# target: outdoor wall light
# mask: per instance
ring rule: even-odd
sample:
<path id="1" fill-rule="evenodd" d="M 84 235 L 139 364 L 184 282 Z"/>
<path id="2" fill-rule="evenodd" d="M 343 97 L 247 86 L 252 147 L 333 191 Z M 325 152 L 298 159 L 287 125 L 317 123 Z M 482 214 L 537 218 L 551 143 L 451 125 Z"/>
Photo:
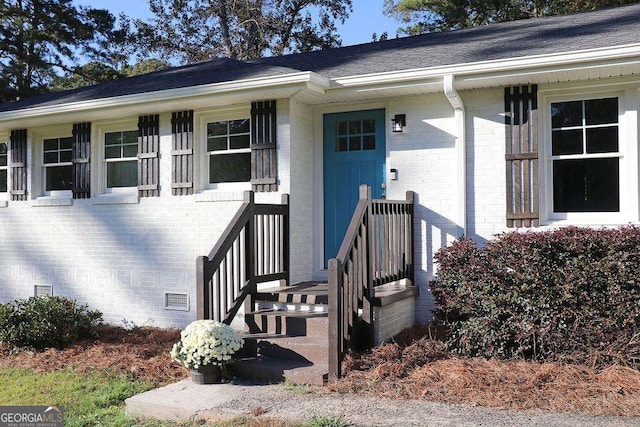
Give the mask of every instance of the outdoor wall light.
<path id="1" fill-rule="evenodd" d="M 392 132 L 398 133 L 403 132 L 403 130 L 406 125 L 406 115 L 404 114 L 396 114 L 392 120 Z"/>

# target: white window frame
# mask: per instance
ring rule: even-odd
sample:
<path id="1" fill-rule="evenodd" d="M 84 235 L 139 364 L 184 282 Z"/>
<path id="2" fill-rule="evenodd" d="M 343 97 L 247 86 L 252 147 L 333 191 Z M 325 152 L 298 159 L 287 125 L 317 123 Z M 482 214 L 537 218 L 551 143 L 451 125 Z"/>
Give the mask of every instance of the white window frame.
<path id="1" fill-rule="evenodd" d="M 201 185 L 199 186 L 201 190 L 233 192 L 251 190 L 251 185 L 250 180 L 242 182 L 233 182 L 209 183 L 209 163 L 211 155 L 216 155 L 240 153 L 251 153 L 251 148 L 228 150 L 223 150 L 211 152 L 207 152 L 207 124 L 214 122 L 251 119 L 251 113 L 250 106 L 245 106 L 231 109 L 219 110 L 196 113 L 196 119 L 198 136 L 196 139 L 199 147 L 198 151 L 200 154 L 199 170 L 198 174 Z"/>
<path id="2" fill-rule="evenodd" d="M 638 166 L 637 149 L 637 118 L 638 94 L 637 89 L 627 89 L 620 87 L 593 86 L 589 88 L 585 86 L 571 90 L 551 90 L 542 92 L 539 102 L 541 106 L 539 121 L 541 139 L 539 143 L 539 158 L 541 185 L 540 210 L 541 222 L 546 225 L 615 225 L 638 221 L 638 176 L 634 170 Z M 618 97 L 618 153 L 603 153 L 597 157 L 619 157 L 619 183 L 620 201 L 619 212 L 572 212 L 562 213 L 553 211 L 553 161 L 571 158 L 586 158 L 588 155 L 568 155 L 552 156 L 552 137 L 551 104 L 559 102 L 584 101 L 594 99 Z"/>
<path id="3" fill-rule="evenodd" d="M 6 158 L 7 156 L 7 161 L 5 166 L 0 166 L 0 171 L 6 171 L 7 177 L 7 188 L 5 192 L 0 189 L 0 201 L 4 201 L 8 199 L 8 197 L 11 187 L 11 176 L 9 166 L 11 153 L 10 148 L 10 138 L 8 134 L 0 133 L 0 143 L 7 143 L 7 151 Z"/>
<path id="4" fill-rule="evenodd" d="M 42 185 L 42 194 L 46 196 L 55 197 L 67 197 L 72 196 L 73 184 L 71 189 L 67 190 L 47 190 L 46 173 L 47 169 L 55 167 L 70 166 L 73 168 L 73 164 L 71 161 L 65 162 L 49 163 L 45 163 L 44 156 L 46 151 L 44 147 L 44 142 L 48 140 L 57 140 L 59 145 L 61 139 L 71 139 L 72 141 L 71 150 L 63 150 L 66 151 L 70 151 L 73 156 L 73 135 L 49 138 L 43 138 L 42 143 L 41 163 L 42 171 L 41 175 Z M 61 150 L 59 149 L 55 151 L 60 155 Z"/>
<path id="5" fill-rule="evenodd" d="M 71 162 L 44 165 L 44 141 L 48 139 L 56 139 L 72 137 L 73 133 L 72 125 L 63 125 L 58 126 L 39 129 L 34 129 L 32 140 L 32 154 L 30 158 L 33 162 L 33 167 L 31 169 L 33 174 L 32 179 L 33 186 L 31 191 L 39 199 L 63 199 L 72 200 L 73 196 L 72 190 L 62 190 L 46 191 L 46 167 L 66 165 L 72 165 Z"/>
<path id="6" fill-rule="evenodd" d="M 95 165 L 95 174 L 92 178 L 92 186 L 96 186 L 97 194 L 130 195 L 138 195 L 138 190 L 137 185 L 129 187 L 119 187 L 107 188 L 107 163 L 118 161 L 138 161 L 137 155 L 133 157 L 114 159 L 105 159 L 105 138 L 107 133 L 131 131 L 138 131 L 138 122 L 137 118 L 128 119 L 108 122 L 96 123 L 95 138 L 97 144 L 93 145 L 95 152 L 92 151 L 92 157 L 96 160 L 91 162 Z"/>

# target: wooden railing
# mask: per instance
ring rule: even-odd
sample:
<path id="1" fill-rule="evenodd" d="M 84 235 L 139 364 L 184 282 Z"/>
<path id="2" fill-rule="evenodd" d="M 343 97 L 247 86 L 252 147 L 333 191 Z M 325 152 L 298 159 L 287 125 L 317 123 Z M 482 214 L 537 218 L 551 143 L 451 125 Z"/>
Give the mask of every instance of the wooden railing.
<path id="1" fill-rule="evenodd" d="M 405 201 L 371 200 L 371 188 L 363 184 L 360 188 L 360 199 L 336 258 L 329 259 L 329 376 L 338 379 L 341 375 L 341 365 L 344 355 L 348 349 L 354 347 L 358 340 L 360 345 L 371 347 L 374 339 L 373 314 L 371 303 L 374 296 L 374 287 L 404 279 L 407 285 L 412 285 L 414 276 L 413 251 L 413 226 L 414 192 L 407 192 Z"/>
<path id="2" fill-rule="evenodd" d="M 244 202 L 208 256 L 197 257 L 197 319 L 214 319 L 227 324 L 231 323 L 248 296 L 250 297 L 247 306 L 252 307 L 254 303 L 253 296 L 259 283 L 279 280 L 289 285 L 289 195 L 282 195 L 282 205 L 256 204 L 254 201 L 253 191 L 245 191 Z"/>

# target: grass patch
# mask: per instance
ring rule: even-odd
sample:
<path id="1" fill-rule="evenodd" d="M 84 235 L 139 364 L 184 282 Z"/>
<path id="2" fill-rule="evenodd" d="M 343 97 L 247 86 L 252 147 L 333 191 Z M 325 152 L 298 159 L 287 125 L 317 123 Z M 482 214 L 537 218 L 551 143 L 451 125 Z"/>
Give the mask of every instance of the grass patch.
<path id="1" fill-rule="evenodd" d="M 30 369 L 18 368 L 2 368 L 0 372 L 0 405 L 54 405 L 63 407 L 65 415 L 65 426 L 84 426 L 107 425 L 116 427 L 132 426 L 132 420 L 125 418 L 123 409 L 124 399 L 153 388 L 151 383 L 135 379 L 128 375 L 101 370 L 80 374 L 68 369 L 44 373 L 37 373 Z"/>

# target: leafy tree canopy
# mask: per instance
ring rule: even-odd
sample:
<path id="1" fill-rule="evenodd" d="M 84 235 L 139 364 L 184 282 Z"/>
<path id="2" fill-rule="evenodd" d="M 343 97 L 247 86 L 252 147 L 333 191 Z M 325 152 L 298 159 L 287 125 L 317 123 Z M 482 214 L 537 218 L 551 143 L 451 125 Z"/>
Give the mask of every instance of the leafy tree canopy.
<path id="1" fill-rule="evenodd" d="M 123 58 L 117 54 L 117 47 L 124 39 L 125 31 L 115 29 L 115 17 L 106 10 L 75 6 L 71 0 L 3 0 L 0 5 L 0 102 L 12 101 L 44 92 L 61 69 L 75 75 L 79 56 L 108 64 L 116 63 Z M 82 68 L 79 80 L 85 74 L 106 72 L 104 67 L 88 65 Z"/>
<path id="2" fill-rule="evenodd" d="M 276 55 L 339 46 L 341 41 L 337 33 L 336 21 L 344 22 L 352 9 L 352 0 L 148 0 L 153 17 L 148 23 L 137 19 L 133 24 L 136 30 L 134 42 L 138 47 L 139 54 L 146 56 L 154 55 L 180 63 L 192 63 L 223 56 L 241 60 L 269 55 Z"/>
<path id="3" fill-rule="evenodd" d="M 397 19 L 407 26 L 399 28 L 399 32 L 412 35 L 433 31 L 445 31 L 472 27 L 495 22 L 500 22 L 544 16 L 573 13 L 592 10 L 638 2 L 638 0 L 537 0 L 533 1 L 521 0 L 385 0 L 384 7 L 384 13 Z"/>

